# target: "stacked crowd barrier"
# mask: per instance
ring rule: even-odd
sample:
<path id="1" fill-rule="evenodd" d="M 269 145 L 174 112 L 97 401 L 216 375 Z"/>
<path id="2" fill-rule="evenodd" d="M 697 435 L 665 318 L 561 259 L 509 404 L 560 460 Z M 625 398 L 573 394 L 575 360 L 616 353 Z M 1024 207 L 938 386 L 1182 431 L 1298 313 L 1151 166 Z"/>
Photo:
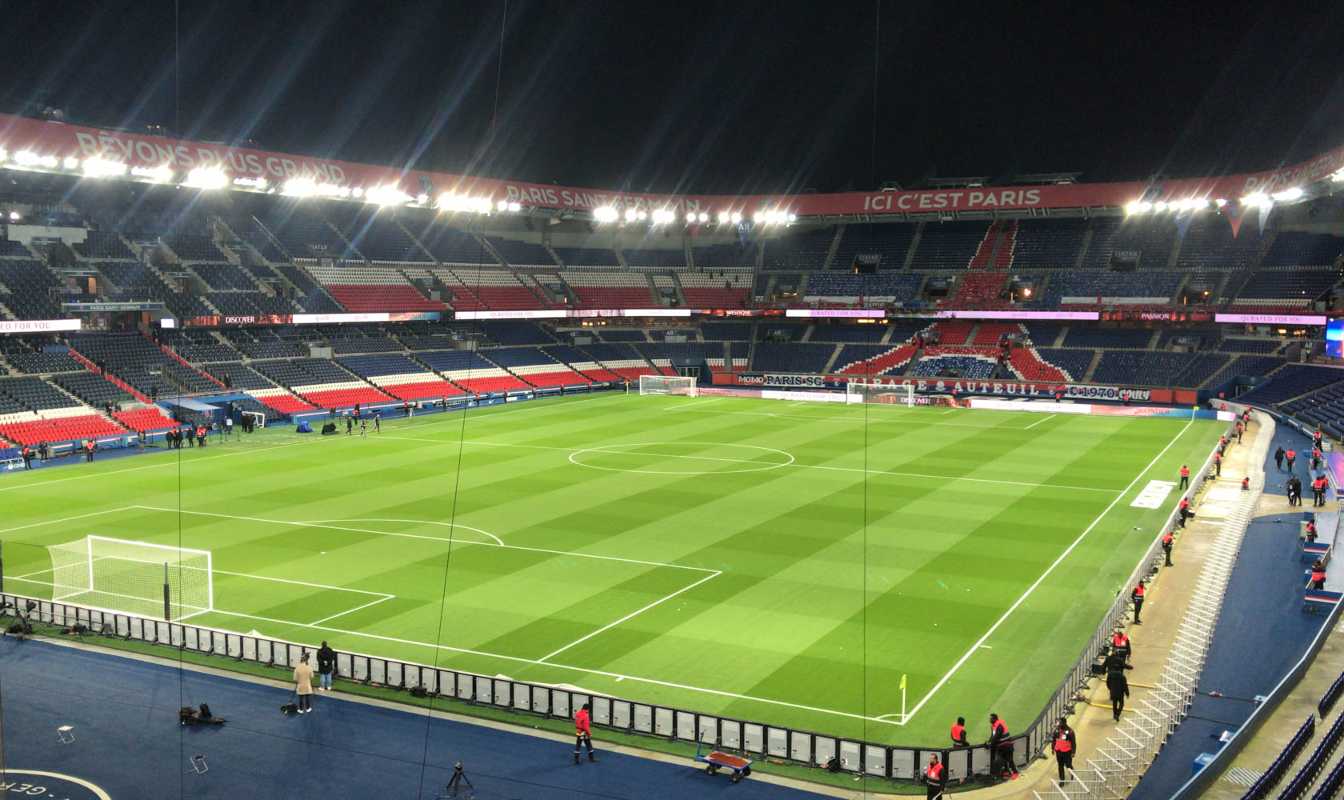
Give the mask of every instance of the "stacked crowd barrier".
<path id="1" fill-rule="evenodd" d="M 1242 800 L 1261 800 L 1267 796 L 1283 777 L 1315 733 L 1315 718 L 1309 716 L 1270 765 L 1242 796 Z"/>

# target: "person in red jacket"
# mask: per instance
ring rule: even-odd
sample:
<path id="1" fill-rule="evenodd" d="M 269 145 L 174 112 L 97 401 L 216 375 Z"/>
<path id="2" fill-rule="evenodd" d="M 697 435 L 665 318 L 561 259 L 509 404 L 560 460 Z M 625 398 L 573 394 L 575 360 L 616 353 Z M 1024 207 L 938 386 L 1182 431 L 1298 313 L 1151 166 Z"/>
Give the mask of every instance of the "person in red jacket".
<path id="1" fill-rule="evenodd" d="M 970 747 L 967 736 L 964 717 L 958 717 L 955 723 L 951 726 L 950 735 L 951 740 L 954 747 Z"/>
<path id="2" fill-rule="evenodd" d="M 1295 449 L 1290 447 L 1286 452 L 1285 455 L 1288 471 L 1292 472 L 1297 454 Z"/>
<path id="3" fill-rule="evenodd" d="M 1174 532 L 1169 530 L 1162 536 L 1161 545 L 1165 555 L 1165 566 L 1169 567 L 1174 566 L 1171 557 L 1174 541 Z"/>
<path id="4" fill-rule="evenodd" d="M 1067 771 L 1072 770 L 1074 753 L 1076 749 L 1076 735 L 1072 728 L 1068 726 L 1066 718 L 1060 717 L 1054 736 L 1052 748 L 1057 759 L 1059 782 L 1063 783 L 1068 781 Z"/>
<path id="5" fill-rule="evenodd" d="M 1319 560 L 1313 564 L 1310 577 L 1312 588 L 1316 590 L 1323 590 L 1326 577 L 1326 571 L 1322 562 Z"/>
<path id="6" fill-rule="evenodd" d="M 1311 455 L 1311 469 L 1317 472 L 1320 468 L 1322 456 L 1322 450 L 1318 447 L 1313 447 Z"/>
<path id="7" fill-rule="evenodd" d="M 596 761 L 591 740 L 591 705 L 586 702 L 574 716 L 576 739 L 573 756 L 575 764 L 580 764 L 581 748 L 586 745 L 588 758 L 591 763 Z"/>
<path id="8" fill-rule="evenodd" d="M 1241 443 L 1245 427 L 1245 425 L 1242 421 L 1238 421 L 1235 427 L 1235 431 L 1238 443 Z"/>
<path id="9" fill-rule="evenodd" d="M 1213 460 L 1213 464 L 1215 473 L 1215 477 L 1221 477 L 1221 469 L 1223 457 L 1222 450 L 1220 449 L 1214 453 Z"/>
<path id="10" fill-rule="evenodd" d="M 928 766 L 923 771 L 923 777 L 926 783 L 926 800 L 937 800 L 943 796 L 947 780 L 946 768 L 937 753 L 930 753 Z"/>
<path id="11" fill-rule="evenodd" d="M 1146 593 L 1145 581 L 1140 580 L 1132 592 L 1131 597 L 1134 607 L 1134 624 L 1138 625 L 1141 624 L 1140 616 Z"/>
<path id="12" fill-rule="evenodd" d="M 1190 510 L 1190 503 L 1188 497 L 1182 497 L 1178 505 L 1178 521 L 1181 528 L 1184 529 L 1188 518 L 1194 515 Z"/>
<path id="13" fill-rule="evenodd" d="M 1182 464 L 1179 471 L 1180 482 L 1178 488 L 1181 490 L 1188 488 L 1189 483 L 1190 471 L 1187 464 Z"/>
<path id="14" fill-rule="evenodd" d="M 1320 474 L 1312 481 L 1312 488 L 1314 495 L 1313 507 L 1324 507 L 1326 504 L 1325 497 L 1328 487 L 1328 480 L 1324 474 Z"/>
<path id="15" fill-rule="evenodd" d="M 991 713 L 990 718 L 991 732 L 988 744 L 991 752 L 991 774 L 1015 780 L 1020 776 L 1014 762 L 1014 747 L 1009 730 L 1003 720 L 999 718 L 997 714 Z"/>

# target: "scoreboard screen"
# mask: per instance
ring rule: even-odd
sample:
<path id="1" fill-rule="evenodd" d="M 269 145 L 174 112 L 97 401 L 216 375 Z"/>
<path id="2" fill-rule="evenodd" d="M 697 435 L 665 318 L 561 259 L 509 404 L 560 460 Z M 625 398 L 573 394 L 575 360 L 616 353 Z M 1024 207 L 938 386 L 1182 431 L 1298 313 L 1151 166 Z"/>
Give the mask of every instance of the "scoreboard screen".
<path id="1" fill-rule="evenodd" d="M 1325 352 L 1327 357 L 1334 358 L 1344 358 L 1344 319 L 1331 319 L 1327 324 L 1325 334 Z"/>

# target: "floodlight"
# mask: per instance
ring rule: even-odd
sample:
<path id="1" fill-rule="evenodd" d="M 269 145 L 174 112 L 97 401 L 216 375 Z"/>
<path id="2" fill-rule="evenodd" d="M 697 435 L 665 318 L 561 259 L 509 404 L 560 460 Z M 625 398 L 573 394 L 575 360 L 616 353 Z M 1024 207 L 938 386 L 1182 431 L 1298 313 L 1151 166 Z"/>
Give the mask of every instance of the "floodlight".
<path id="1" fill-rule="evenodd" d="M 638 213 L 637 209 L 630 207 L 625 210 L 624 215 L 624 220 L 628 223 L 634 222 L 638 217 Z"/>
<path id="2" fill-rule="evenodd" d="M 1214 204 L 1219 208 L 1222 208 L 1227 205 L 1228 201 L 1223 198 L 1218 198 L 1214 200 Z"/>
<path id="3" fill-rule="evenodd" d="M 402 191 L 395 185 L 386 185 L 371 188 L 365 192 L 365 201 L 383 206 L 403 204 L 411 199 L 409 195 Z"/>
<path id="4" fill-rule="evenodd" d="M 521 203 L 517 201 L 510 201 L 508 205 L 508 211 L 515 213 L 520 212 L 522 208 Z"/>
<path id="5" fill-rule="evenodd" d="M 1299 199 L 1304 195 L 1303 190 L 1299 187 L 1292 187 L 1275 193 L 1272 197 L 1277 202 L 1291 202 Z"/>
<path id="6" fill-rule="evenodd" d="M 309 197 L 317 194 L 317 184 L 310 178 L 298 177 L 287 180 L 282 187 L 282 194 L 286 196 L 297 197 Z"/>
<path id="7" fill-rule="evenodd" d="M 416 202 L 420 204 L 426 204 L 428 201 L 428 195 L 425 193 L 420 193 L 415 198 Z"/>
<path id="8" fill-rule="evenodd" d="M 99 157 L 94 157 L 85 160 L 82 165 L 85 176 L 93 178 L 114 177 L 125 175 L 128 169 L 125 163 Z"/>
<path id="9" fill-rule="evenodd" d="M 1331 178 L 1332 182 L 1344 182 L 1344 168 L 1342 168 L 1332 173 Z M 0 160 L 4 160 L 4 151 L 0 149 Z"/>
<path id="10" fill-rule="evenodd" d="M 196 167 L 188 173 L 184 185 L 205 190 L 216 190 L 226 187 L 229 182 L 228 177 L 223 170 L 215 167 L 203 167 Z"/>
<path id="11" fill-rule="evenodd" d="M 9 211 L 8 217 L 10 222 L 15 223 L 21 221 L 22 217 L 19 211 Z"/>
<path id="12" fill-rule="evenodd" d="M 72 157 L 66 157 L 63 161 L 63 165 L 65 169 L 70 170 L 78 169 L 80 164 L 79 159 Z"/>
<path id="13" fill-rule="evenodd" d="M 707 211 L 699 213 L 698 218 L 701 223 L 708 223 L 710 220 L 710 215 Z"/>
<path id="14" fill-rule="evenodd" d="M 166 165 L 161 165 L 157 167 L 133 167 L 130 173 L 134 176 L 148 179 L 158 183 L 166 183 L 171 181 L 174 176 L 172 169 Z"/>
<path id="15" fill-rule="evenodd" d="M 509 210 L 509 203 L 507 199 L 500 199 L 496 204 L 496 209 L 502 212 Z"/>
<path id="16" fill-rule="evenodd" d="M 616 222 L 619 218 L 619 214 L 616 208 L 608 205 L 595 208 L 592 213 L 594 220 L 598 222 L 607 223 Z"/>
<path id="17" fill-rule="evenodd" d="M 730 216 L 729 212 L 725 211 L 720 211 L 717 216 L 717 220 L 719 224 L 726 224 L 730 221 Z"/>
<path id="18" fill-rule="evenodd" d="M 656 225 L 670 224 L 676 220 L 676 213 L 670 209 L 664 208 L 653 210 L 651 217 L 652 223 Z"/>
<path id="19" fill-rule="evenodd" d="M 742 222 L 743 216 L 740 212 L 732 212 L 728 220 L 733 224 L 738 224 Z"/>
<path id="20" fill-rule="evenodd" d="M 233 180 L 234 185 L 241 187 L 259 190 L 265 190 L 269 184 L 265 178 L 257 177 L 240 177 Z"/>
<path id="21" fill-rule="evenodd" d="M 1242 204 L 1249 207 L 1271 206 L 1273 202 L 1267 194 L 1263 192 L 1256 192 L 1243 196 L 1241 199 Z"/>

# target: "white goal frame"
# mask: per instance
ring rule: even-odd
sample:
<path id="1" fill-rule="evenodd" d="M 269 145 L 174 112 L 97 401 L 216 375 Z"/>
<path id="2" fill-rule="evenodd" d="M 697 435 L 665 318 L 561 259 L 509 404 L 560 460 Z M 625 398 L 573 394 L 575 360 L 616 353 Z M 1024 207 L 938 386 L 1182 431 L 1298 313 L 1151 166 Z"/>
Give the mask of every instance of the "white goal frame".
<path id="1" fill-rule="evenodd" d="M 109 558 L 178 570 L 198 570 L 204 572 L 205 590 L 204 605 L 182 602 L 182 598 L 169 598 L 169 605 L 187 609 L 190 611 L 170 621 L 179 621 L 214 610 L 213 575 L 213 558 L 212 551 L 87 534 L 83 539 L 84 561 L 87 582 L 84 586 L 72 583 L 63 586 L 58 583 L 61 567 L 57 564 L 53 553 L 52 601 L 57 602 L 88 593 L 117 594 L 99 587 L 95 565 L 99 559 Z M 116 556 L 99 555 L 96 551 L 98 543 L 116 545 L 127 550 L 139 550 L 148 552 L 143 558 L 134 558 L 123 553 Z M 79 541 L 48 546 L 49 552 L 61 547 L 64 553 L 78 550 Z M 157 604 L 162 602 L 162 598 L 149 598 L 126 595 L 134 601 Z M 204 559 L 204 567 L 182 563 L 189 558 Z M 97 608 L 107 612 L 141 615 L 124 609 Z M 148 553 L 163 553 L 163 558 L 149 558 Z M 152 618 L 159 619 L 163 615 L 155 614 Z"/>
<path id="2" fill-rule="evenodd" d="M 846 384 L 846 404 L 863 404 L 868 403 L 905 405 L 908 409 L 916 406 L 914 385 L 910 383 L 898 384 L 869 383 L 858 381 L 851 381 Z"/>
<path id="3" fill-rule="evenodd" d="M 264 413 L 256 411 L 241 411 L 240 414 L 243 417 L 254 417 L 254 429 L 261 429 L 266 427 L 266 416 Z"/>
<path id="4" fill-rule="evenodd" d="M 640 375 L 639 386 L 639 392 L 640 396 L 653 395 L 668 395 L 698 397 L 697 381 L 695 378 L 680 376 L 646 375 Z"/>

